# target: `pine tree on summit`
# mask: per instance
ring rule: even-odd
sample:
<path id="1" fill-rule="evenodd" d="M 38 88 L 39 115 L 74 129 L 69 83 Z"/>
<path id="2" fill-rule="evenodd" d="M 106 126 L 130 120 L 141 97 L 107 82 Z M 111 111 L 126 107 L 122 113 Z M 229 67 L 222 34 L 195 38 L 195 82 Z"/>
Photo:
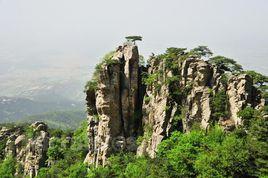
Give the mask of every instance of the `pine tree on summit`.
<path id="1" fill-rule="evenodd" d="M 124 37 L 126 38 L 128 42 L 133 42 L 135 44 L 136 41 L 142 41 L 142 36 L 128 36 Z"/>

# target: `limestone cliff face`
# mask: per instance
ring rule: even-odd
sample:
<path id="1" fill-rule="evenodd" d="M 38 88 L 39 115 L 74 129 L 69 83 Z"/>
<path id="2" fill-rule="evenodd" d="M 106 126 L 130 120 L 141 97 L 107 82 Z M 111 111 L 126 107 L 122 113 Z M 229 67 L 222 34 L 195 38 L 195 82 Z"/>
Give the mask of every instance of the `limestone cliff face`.
<path id="1" fill-rule="evenodd" d="M 47 131 L 47 125 L 42 122 L 36 122 L 31 125 L 33 135 L 31 138 L 27 138 L 23 131 L 20 127 L 17 127 L 10 129 L 3 127 L 0 132 L 0 139 L 6 140 L 6 145 L 4 155 L 6 157 L 11 156 L 15 158 L 18 165 L 17 170 L 17 174 L 32 177 L 36 176 L 40 167 L 45 166 L 46 157 L 46 153 L 48 148 L 49 139 L 49 135 Z"/>
<path id="2" fill-rule="evenodd" d="M 88 96 L 87 98 L 88 102 L 89 114 L 88 118 L 89 124 L 88 132 L 89 136 L 90 144 L 89 154 L 87 156 L 86 161 L 90 163 L 105 164 L 107 157 L 112 153 L 124 150 L 133 151 L 135 150 L 135 141 L 132 137 L 137 134 L 138 129 L 137 124 L 139 115 L 136 114 L 139 109 L 139 83 L 139 55 L 137 46 L 130 44 L 119 47 L 114 55 L 112 64 L 104 64 L 99 74 L 98 86 L 96 91 L 87 91 Z"/>
<path id="3" fill-rule="evenodd" d="M 152 157 L 155 157 L 157 146 L 163 139 L 169 136 L 173 124 L 174 126 L 175 115 L 184 112 L 185 117 L 181 119 L 181 121 L 176 123 L 178 129 L 185 132 L 189 131 L 194 123 L 198 123 L 201 127 L 205 129 L 208 127 L 212 113 L 210 104 L 211 96 L 210 90 L 217 91 L 221 87 L 222 87 L 219 81 L 220 76 L 220 72 L 217 68 L 202 60 L 196 59 L 188 59 L 178 65 L 178 70 L 181 77 L 175 86 L 181 91 L 185 93 L 177 98 L 172 95 L 172 86 L 166 82 L 170 78 L 174 77 L 171 71 L 166 68 L 164 62 L 153 58 L 150 62 L 148 72 L 152 74 L 160 70 L 164 71 L 164 75 L 162 75 L 157 80 L 159 83 L 152 86 L 148 86 L 145 95 L 151 99 L 147 104 L 146 100 L 143 105 L 144 109 L 143 122 L 145 127 L 151 127 L 151 138 L 144 139 L 138 150 L 138 155 L 148 154 Z M 159 92 L 153 92 L 156 91 L 154 87 L 160 84 L 161 88 Z"/>
<path id="4" fill-rule="evenodd" d="M 24 162 L 24 175 L 29 175 L 30 177 L 34 177 L 37 175 L 39 168 L 45 165 L 46 161 L 46 153 L 48 149 L 49 145 L 49 135 L 47 131 L 47 125 L 41 122 L 37 122 L 31 125 L 34 130 L 34 138 L 30 139 L 25 149 L 26 154 Z"/>
<path id="5" fill-rule="evenodd" d="M 211 103 L 211 96 L 217 92 L 221 89 L 224 89 L 220 81 L 221 75 L 221 71 L 217 69 L 217 67 L 211 65 L 207 62 L 203 60 L 197 59 L 189 59 L 184 62 L 182 68 L 182 86 L 184 87 L 191 86 L 186 98 L 186 104 L 185 102 L 186 110 L 186 117 L 184 121 L 184 131 L 188 131 L 191 127 L 196 122 L 200 123 L 202 128 L 205 129 L 209 126 L 210 121 L 212 112 Z"/>
<path id="6" fill-rule="evenodd" d="M 229 100 L 229 106 L 230 120 L 234 122 L 235 125 L 240 125 L 244 122 L 237 115 L 238 111 L 239 111 L 247 106 L 250 106 L 254 108 L 259 109 L 263 104 L 260 91 L 259 91 L 254 87 L 253 86 L 253 82 L 250 76 L 244 74 L 244 75 L 235 76 L 231 77 L 228 84 L 227 93 Z"/>
<path id="7" fill-rule="evenodd" d="M 262 105 L 260 94 L 254 86 L 250 77 L 246 75 L 231 75 L 229 72 L 229 80 L 226 80 L 226 73 L 217 67 L 204 60 L 191 57 L 178 61 L 175 66 L 170 67 L 168 63 L 156 56 L 152 56 L 148 62 L 147 68 L 139 66 L 139 55 L 137 47 L 133 44 L 126 44 L 123 46 L 118 47 L 112 59 L 112 63 L 102 64 L 97 81 L 98 84 L 96 89 L 91 89 L 87 91 L 88 122 L 89 152 L 85 161 L 91 164 L 101 165 L 105 165 L 109 156 L 113 153 L 122 151 L 135 152 L 139 155 L 147 154 L 152 157 L 156 156 L 157 147 L 161 141 L 169 136 L 172 131 L 177 130 L 184 132 L 190 131 L 192 127 L 200 127 L 207 130 L 211 124 L 219 123 L 225 129 L 229 130 L 239 125 L 243 124 L 242 119 L 237 116 L 237 112 L 249 105 L 258 108 Z M 213 99 L 221 91 L 227 98 L 226 111 L 227 113 L 219 118 L 214 118 Z M 141 81 L 145 74 L 151 77 L 149 82 L 145 84 Z"/>

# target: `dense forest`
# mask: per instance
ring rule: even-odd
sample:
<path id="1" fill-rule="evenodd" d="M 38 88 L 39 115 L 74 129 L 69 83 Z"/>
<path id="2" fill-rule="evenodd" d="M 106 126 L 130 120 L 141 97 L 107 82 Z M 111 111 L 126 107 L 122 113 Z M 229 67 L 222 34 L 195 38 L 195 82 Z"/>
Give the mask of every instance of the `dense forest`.
<path id="1" fill-rule="evenodd" d="M 41 178 L 54 177 L 68 177 L 72 178 L 87 177 L 99 177 L 103 178 L 110 177 L 201 177 L 265 177 L 268 173 L 267 148 L 268 150 L 268 124 L 267 119 L 263 118 L 262 113 L 248 108 L 241 112 L 241 116 L 251 121 L 246 125 L 246 129 L 240 127 L 231 133 L 226 133 L 220 128 L 217 125 L 206 132 L 200 129 L 196 129 L 186 135 L 177 131 L 172 133 L 171 137 L 162 142 L 159 146 L 156 159 L 152 159 L 146 156 L 138 157 L 130 153 L 121 153 L 114 155 L 109 158 L 109 164 L 104 167 L 97 167 L 86 165 L 83 162 L 88 150 L 87 125 L 84 121 L 81 127 L 73 133 L 56 130 L 51 130 L 51 137 L 53 137 L 52 145 L 48 150 L 47 155 L 48 159 L 51 164 L 48 168 L 41 168 L 37 177 Z M 4 140 L 1 140 L 0 149 L 1 160 L 0 171 L 0 177 L 13 177 L 16 170 L 16 161 L 11 157 L 3 159 Z M 65 142 L 68 135 L 72 135 L 72 143 L 69 145 Z M 31 136 L 31 129 L 26 129 L 27 135 Z"/>

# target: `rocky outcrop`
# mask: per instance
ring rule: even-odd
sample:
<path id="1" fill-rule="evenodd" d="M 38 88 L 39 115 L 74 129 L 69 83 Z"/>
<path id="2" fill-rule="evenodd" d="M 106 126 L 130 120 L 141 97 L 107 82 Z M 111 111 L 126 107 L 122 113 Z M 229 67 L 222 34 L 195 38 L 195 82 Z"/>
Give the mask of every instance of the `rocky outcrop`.
<path id="1" fill-rule="evenodd" d="M 230 130 L 242 124 L 241 118 L 237 117 L 237 112 L 249 105 L 255 108 L 260 108 L 262 104 L 259 91 L 253 86 L 252 79 L 246 75 L 233 75 L 204 60 L 186 55 L 178 59 L 163 59 L 163 56 L 153 56 L 149 59 L 148 64 L 145 70 L 139 64 L 139 56 L 137 46 L 131 43 L 118 47 L 110 62 L 102 63 L 97 80 L 98 86 L 94 89 L 87 90 L 88 123 L 89 151 L 85 162 L 98 165 L 105 165 L 108 157 L 112 154 L 122 151 L 136 152 L 139 156 L 147 154 L 151 157 L 155 157 L 158 145 L 163 140 L 169 136 L 172 131 L 177 130 L 184 132 L 188 132 L 194 127 L 200 127 L 207 130 L 211 124 L 217 123 L 227 130 Z M 215 119 L 215 108 L 213 108 L 213 102 L 218 93 L 223 93 L 224 97 L 226 96 L 227 103 L 223 107 L 226 111 L 226 113 Z M 147 76 L 145 84 L 141 82 L 143 77 Z"/>
<path id="2" fill-rule="evenodd" d="M 147 154 L 154 158 L 155 154 L 155 151 L 158 145 L 169 133 L 171 126 L 172 119 L 177 109 L 177 105 L 171 98 L 171 94 L 170 89 L 166 82 L 168 78 L 173 76 L 170 71 L 165 70 L 165 64 L 160 60 L 156 58 L 152 57 L 149 61 L 148 75 L 156 74 L 160 74 L 159 71 L 163 71 L 161 75 L 157 75 L 155 79 L 157 79 L 152 84 L 147 86 L 143 103 L 143 116 L 142 120 L 143 140 L 137 151 L 137 155 L 142 155 Z"/>
<path id="3" fill-rule="evenodd" d="M 203 129 L 207 129 L 209 125 L 212 113 L 211 100 L 211 96 L 215 93 L 224 88 L 220 80 L 222 72 L 215 66 L 213 66 L 207 62 L 203 60 L 197 59 L 188 59 L 183 62 L 182 69 L 182 87 L 187 88 L 187 87 L 191 90 L 187 93 L 185 105 L 186 109 L 186 116 L 184 122 L 184 130 L 185 132 L 189 131 L 192 125 L 198 122 Z"/>
<path id="4" fill-rule="evenodd" d="M 220 82 L 221 73 L 216 67 L 211 65 L 203 60 L 197 59 L 188 59 L 178 65 L 178 76 L 182 77 L 177 83 L 177 92 L 184 93 L 179 97 L 174 97 L 170 84 L 167 82 L 170 78 L 174 78 L 174 74 L 166 67 L 163 60 L 158 60 L 156 57 L 150 60 L 148 72 L 149 74 L 157 73 L 157 71 L 164 71 L 162 75 L 158 76 L 157 83 L 151 86 L 147 86 L 146 94 L 145 97 L 150 98 L 149 102 L 145 101 L 143 105 L 144 111 L 143 120 L 144 132 L 149 132 L 145 129 L 151 128 L 151 138 L 144 139 L 137 151 L 138 155 L 147 154 L 152 157 L 155 157 L 157 147 L 163 139 L 169 136 L 170 130 L 174 124 L 175 116 L 179 114 L 184 116 L 181 121 L 176 123 L 178 129 L 187 133 L 195 123 L 206 129 L 209 125 L 212 113 L 210 104 L 211 100 L 211 91 L 217 91 L 223 87 Z M 161 86 L 159 92 L 155 92 L 157 86 Z"/>
<path id="5" fill-rule="evenodd" d="M 87 91 L 88 97 L 88 107 L 90 111 L 88 118 L 89 125 L 88 132 L 90 143 L 89 148 L 89 154 L 87 155 L 86 162 L 100 164 L 105 164 L 107 158 L 110 154 L 124 150 L 132 151 L 135 147 L 135 140 L 131 138 L 137 133 L 138 113 L 139 107 L 138 103 L 139 97 L 139 55 L 137 46 L 130 44 L 126 44 L 123 46 L 118 47 L 112 59 L 113 63 L 109 64 L 104 63 L 101 67 L 103 68 L 99 71 L 99 82 L 96 91 Z"/>
<path id="6" fill-rule="evenodd" d="M 35 177 L 38 173 L 39 168 L 45 166 L 46 158 L 46 153 L 48 149 L 49 143 L 49 135 L 47 131 L 47 125 L 42 122 L 36 122 L 30 126 L 33 128 L 34 136 L 34 137 L 30 139 L 25 149 L 26 154 L 24 162 L 24 175 L 27 175 L 31 177 Z"/>
<path id="7" fill-rule="evenodd" d="M 259 91 L 253 86 L 253 82 L 251 77 L 245 74 L 241 74 L 243 75 L 235 76 L 231 77 L 228 84 L 227 93 L 229 100 L 229 112 L 230 116 L 229 120 L 237 126 L 242 124 L 244 122 L 238 117 L 237 113 L 241 110 L 245 108 L 246 106 L 250 106 L 254 108 L 258 109 L 264 105 L 261 95 L 260 91 Z"/>
<path id="8" fill-rule="evenodd" d="M 22 127 L 14 127 L 10 129 L 3 127 L 0 132 L 1 141 L 6 140 L 6 144 L 4 153 L 4 157 L 8 157 L 10 156 L 15 158 L 17 163 L 17 168 L 16 175 L 23 175 L 26 177 L 34 177 L 37 175 L 38 171 L 41 167 L 45 166 L 46 162 L 46 155 L 48 148 L 49 139 L 49 135 L 47 131 L 47 125 L 42 122 L 35 122 L 30 126 L 30 130 L 31 136 L 26 136 L 24 131 L 23 131 Z"/>

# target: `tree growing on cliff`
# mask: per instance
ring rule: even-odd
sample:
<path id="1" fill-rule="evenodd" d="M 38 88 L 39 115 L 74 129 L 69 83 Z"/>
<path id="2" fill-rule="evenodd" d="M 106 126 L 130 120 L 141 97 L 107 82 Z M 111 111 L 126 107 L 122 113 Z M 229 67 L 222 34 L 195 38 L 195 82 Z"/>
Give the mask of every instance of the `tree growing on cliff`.
<path id="1" fill-rule="evenodd" d="M 245 71 L 245 73 L 252 77 L 254 84 L 261 86 L 264 86 L 265 83 L 268 83 L 268 76 L 263 75 L 257 72 L 251 70 L 249 71 Z"/>
<path id="2" fill-rule="evenodd" d="M 127 41 L 132 42 L 135 44 L 136 41 L 142 41 L 142 36 L 127 36 L 125 37 Z"/>
<path id="3" fill-rule="evenodd" d="M 207 57 L 209 57 L 213 55 L 213 52 L 206 46 L 199 46 L 195 48 L 191 50 L 190 49 L 189 55 L 196 58 Z"/>
<path id="4" fill-rule="evenodd" d="M 242 71 L 243 70 L 242 66 L 235 61 L 235 60 L 222 56 L 217 56 L 210 58 L 208 61 L 208 62 L 217 66 L 222 70 L 227 71 L 234 73 L 238 73 Z"/>

